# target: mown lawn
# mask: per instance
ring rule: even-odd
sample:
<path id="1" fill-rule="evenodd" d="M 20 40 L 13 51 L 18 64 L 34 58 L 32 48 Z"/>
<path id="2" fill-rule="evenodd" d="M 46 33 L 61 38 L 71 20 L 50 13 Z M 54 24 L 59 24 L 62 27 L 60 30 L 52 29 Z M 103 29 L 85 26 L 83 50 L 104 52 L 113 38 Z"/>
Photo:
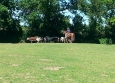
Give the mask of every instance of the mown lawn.
<path id="1" fill-rule="evenodd" d="M 74 44 L 66 43 L 34 43 L 32 44 L 28 43 L 26 44 L 0 44 L 0 83 L 115 83 L 115 45 L 109 45 L 91 44 L 86 44 L 72 43 Z"/>

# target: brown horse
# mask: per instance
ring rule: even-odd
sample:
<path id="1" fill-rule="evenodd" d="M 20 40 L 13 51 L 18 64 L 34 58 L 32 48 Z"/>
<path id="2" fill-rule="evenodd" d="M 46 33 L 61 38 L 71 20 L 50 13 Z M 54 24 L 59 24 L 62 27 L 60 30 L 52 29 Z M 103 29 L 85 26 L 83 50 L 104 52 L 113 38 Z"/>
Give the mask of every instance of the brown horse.
<path id="1" fill-rule="evenodd" d="M 70 41 L 68 42 L 73 43 L 75 40 L 75 35 L 76 34 L 72 33 L 67 34 L 66 31 L 63 31 L 63 33 L 65 36 L 65 40 L 66 42 Z"/>

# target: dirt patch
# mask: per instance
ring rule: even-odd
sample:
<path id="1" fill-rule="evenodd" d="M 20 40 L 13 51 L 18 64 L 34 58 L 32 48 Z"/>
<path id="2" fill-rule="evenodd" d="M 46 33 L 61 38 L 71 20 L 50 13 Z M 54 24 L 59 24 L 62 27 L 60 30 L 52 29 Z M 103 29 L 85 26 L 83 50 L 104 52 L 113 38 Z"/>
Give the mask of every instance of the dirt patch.
<path id="1" fill-rule="evenodd" d="M 7 55 L 11 57 L 20 56 L 20 55 L 15 54 L 13 55 Z"/>
<path id="2" fill-rule="evenodd" d="M 47 59 L 40 59 L 40 61 L 49 62 L 53 60 Z"/>
<path id="3" fill-rule="evenodd" d="M 103 74 L 101 74 L 101 76 L 106 77 L 109 75 Z"/>
<path id="4" fill-rule="evenodd" d="M 15 67 L 20 65 L 18 64 L 12 64 L 12 66 L 14 66 Z"/>
<path id="5" fill-rule="evenodd" d="M 43 69 L 46 70 L 56 71 L 61 69 L 65 67 L 47 67 Z"/>

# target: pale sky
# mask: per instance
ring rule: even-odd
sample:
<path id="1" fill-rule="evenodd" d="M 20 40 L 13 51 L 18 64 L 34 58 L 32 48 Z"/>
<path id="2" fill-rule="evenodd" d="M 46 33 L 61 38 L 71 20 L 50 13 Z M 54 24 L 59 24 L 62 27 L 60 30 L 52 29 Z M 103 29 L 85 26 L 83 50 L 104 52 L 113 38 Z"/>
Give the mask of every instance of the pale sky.
<path id="1" fill-rule="evenodd" d="M 71 24 L 73 24 L 73 23 L 72 19 L 76 16 L 70 12 L 71 11 L 66 10 L 62 12 L 66 13 L 63 15 L 70 16 L 71 16 L 70 21 Z M 83 18 L 83 20 L 84 22 L 82 23 L 88 25 L 88 17 L 86 15 L 79 11 L 77 11 Z M 66 0 L 68 2 L 71 0 Z"/>
<path id="2" fill-rule="evenodd" d="M 66 13 L 63 15 L 67 16 L 71 16 L 70 21 L 71 24 L 73 24 L 73 21 L 72 21 L 75 16 L 75 15 L 70 12 L 71 11 L 66 10 L 62 12 Z M 86 15 L 79 11 L 77 11 L 83 18 L 83 20 L 84 22 L 82 23 L 88 25 L 88 17 Z"/>

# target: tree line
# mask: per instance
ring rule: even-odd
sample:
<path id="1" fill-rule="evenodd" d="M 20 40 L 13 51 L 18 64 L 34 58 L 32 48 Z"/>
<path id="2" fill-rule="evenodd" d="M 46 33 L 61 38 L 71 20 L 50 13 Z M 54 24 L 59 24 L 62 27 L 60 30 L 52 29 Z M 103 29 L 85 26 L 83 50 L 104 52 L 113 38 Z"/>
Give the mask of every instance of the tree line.
<path id="1" fill-rule="evenodd" d="M 115 41 L 115 0 L 0 0 L 0 42 L 6 43 L 8 42 L 15 43 L 23 41 L 25 41 L 26 38 L 30 36 L 37 36 L 35 35 L 42 36 L 57 36 L 59 37 L 64 36 L 61 31 L 64 30 L 66 30 L 67 27 L 70 27 L 71 31 L 75 33 L 76 37 L 76 42 L 80 42 L 95 43 L 101 43 L 105 41 L 109 41 L 104 43 L 114 43 Z M 73 17 L 70 15 L 65 15 L 67 12 L 64 11 L 69 11 L 75 17 Z M 85 18 L 87 18 L 87 25 L 85 22 Z M 72 19 L 73 23 L 70 23 L 70 19 Z M 23 23 L 23 25 L 20 24 Z"/>

